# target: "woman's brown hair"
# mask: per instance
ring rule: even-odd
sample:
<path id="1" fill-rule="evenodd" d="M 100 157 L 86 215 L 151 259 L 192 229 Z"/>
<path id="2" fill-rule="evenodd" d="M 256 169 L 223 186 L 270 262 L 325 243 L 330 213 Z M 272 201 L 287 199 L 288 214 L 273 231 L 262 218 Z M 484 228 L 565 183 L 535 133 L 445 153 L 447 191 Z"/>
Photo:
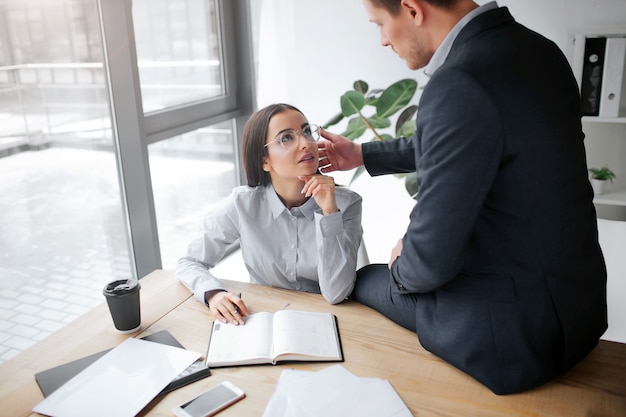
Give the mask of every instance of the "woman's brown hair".
<path id="1" fill-rule="evenodd" d="M 247 176 L 248 186 L 252 187 L 257 186 L 265 186 L 271 183 L 271 179 L 269 173 L 263 170 L 264 157 L 267 157 L 266 139 L 268 132 L 268 127 L 270 120 L 274 115 L 289 110 L 293 110 L 303 114 L 300 110 L 295 107 L 288 104 L 280 103 L 276 103 L 268 106 L 254 113 L 248 120 L 245 125 L 243 133 L 243 142 L 242 147 L 244 167 Z"/>

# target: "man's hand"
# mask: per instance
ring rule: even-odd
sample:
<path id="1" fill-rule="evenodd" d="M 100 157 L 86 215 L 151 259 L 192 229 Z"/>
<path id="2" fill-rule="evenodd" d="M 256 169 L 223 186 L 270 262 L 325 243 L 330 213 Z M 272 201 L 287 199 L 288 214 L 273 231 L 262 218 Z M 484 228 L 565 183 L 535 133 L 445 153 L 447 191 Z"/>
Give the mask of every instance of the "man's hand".
<path id="1" fill-rule="evenodd" d="M 403 246 L 402 243 L 402 239 L 400 239 L 392 250 L 390 258 L 388 265 L 388 268 L 391 269 L 393 263 L 401 254 Z"/>
<path id="2" fill-rule="evenodd" d="M 320 172 L 325 173 L 336 171 L 344 171 L 359 167 L 363 165 L 363 158 L 361 145 L 351 141 L 343 136 L 330 133 L 323 129 L 320 129 L 320 133 L 323 138 L 318 142 L 319 156 L 319 168 Z"/>

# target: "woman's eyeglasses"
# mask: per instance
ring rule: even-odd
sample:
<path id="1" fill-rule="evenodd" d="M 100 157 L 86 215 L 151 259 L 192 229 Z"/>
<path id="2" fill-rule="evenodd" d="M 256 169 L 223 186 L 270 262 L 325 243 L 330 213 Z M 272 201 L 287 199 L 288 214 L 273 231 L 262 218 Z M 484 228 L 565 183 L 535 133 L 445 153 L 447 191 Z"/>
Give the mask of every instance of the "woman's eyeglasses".
<path id="1" fill-rule="evenodd" d="M 308 125 L 299 130 L 289 129 L 282 131 L 271 141 L 265 144 L 264 148 L 274 142 L 278 142 L 286 150 L 290 150 L 297 146 L 299 135 L 302 135 L 308 142 L 315 143 L 320 139 L 320 126 L 314 125 Z"/>

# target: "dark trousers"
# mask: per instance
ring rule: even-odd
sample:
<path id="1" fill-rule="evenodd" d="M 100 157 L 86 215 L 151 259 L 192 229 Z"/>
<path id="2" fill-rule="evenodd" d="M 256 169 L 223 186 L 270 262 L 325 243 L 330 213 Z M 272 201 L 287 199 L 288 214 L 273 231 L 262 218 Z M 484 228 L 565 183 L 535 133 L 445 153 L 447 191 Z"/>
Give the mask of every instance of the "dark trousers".
<path id="1" fill-rule="evenodd" d="M 350 298 L 360 303 L 376 310 L 396 323 L 412 331 L 416 332 L 416 305 L 419 294 L 397 294 L 393 292 L 394 286 L 387 264 L 370 264 L 358 270 L 354 289 Z"/>

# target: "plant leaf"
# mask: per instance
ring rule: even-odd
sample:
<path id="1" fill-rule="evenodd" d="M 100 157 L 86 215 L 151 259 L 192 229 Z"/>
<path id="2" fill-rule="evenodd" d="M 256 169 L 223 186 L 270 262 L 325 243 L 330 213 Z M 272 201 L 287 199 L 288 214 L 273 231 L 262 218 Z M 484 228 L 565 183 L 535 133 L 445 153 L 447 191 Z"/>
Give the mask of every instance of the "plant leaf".
<path id="1" fill-rule="evenodd" d="M 371 126 L 376 129 L 382 129 L 391 126 L 391 122 L 389 118 L 384 119 L 380 119 L 376 117 L 372 118 L 367 119 Z"/>
<path id="2" fill-rule="evenodd" d="M 351 140 L 357 139 L 364 134 L 367 129 L 367 126 L 362 118 L 358 117 L 355 117 L 349 120 L 348 125 L 346 131 L 341 134 Z"/>
<path id="3" fill-rule="evenodd" d="M 384 91 L 385 90 L 379 89 L 374 89 L 365 96 L 366 103 L 367 105 L 376 106 L 376 104 L 378 100 Z"/>
<path id="4" fill-rule="evenodd" d="M 324 129 L 328 129 L 328 127 L 332 126 L 340 122 L 344 117 L 342 113 L 339 113 L 337 114 L 322 126 Z"/>
<path id="5" fill-rule="evenodd" d="M 408 104 L 413 97 L 417 88 L 417 82 L 412 79 L 403 79 L 389 86 L 381 95 L 376 104 L 376 113 L 379 118 L 386 118 L 394 114 L 399 110 Z"/>
<path id="6" fill-rule="evenodd" d="M 418 192 L 417 173 L 415 172 L 409 172 L 405 177 L 405 188 L 409 194 L 413 199 L 417 199 Z"/>
<path id="7" fill-rule="evenodd" d="M 399 137 L 410 137 L 414 135 L 416 129 L 416 125 L 414 120 L 407 120 L 396 132 L 396 136 Z"/>
<path id="8" fill-rule="evenodd" d="M 352 185 L 353 182 L 362 174 L 366 171 L 364 167 L 362 166 L 361 166 L 357 168 L 356 169 L 351 179 L 350 180 L 348 185 Z"/>
<path id="9" fill-rule="evenodd" d="M 355 91 L 359 92 L 364 95 L 366 94 L 369 88 L 368 84 L 364 81 L 362 80 L 358 80 L 354 82 L 353 87 Z"/>
<path id="10" fill-rule="evenodd" d="M 357 113 L 362 109 L 365 104 L 365 99 L 362 93 L 355 91 L 349 91 L 342 95 L 340 100 L 341 108 L 343 116 L 347 117 Z"/>
<path id="11" fill-rule="evenodd" d="M 412 105 L 405 108 L 398 117 L 396 124 L 396 136 L 402 136 L 401 132 L 405 127 L 406 122 L 411 120 L 416 113 L 418 108 L 416 105 Z M 415 124 L 413 121 L 413 125 Z"/>

